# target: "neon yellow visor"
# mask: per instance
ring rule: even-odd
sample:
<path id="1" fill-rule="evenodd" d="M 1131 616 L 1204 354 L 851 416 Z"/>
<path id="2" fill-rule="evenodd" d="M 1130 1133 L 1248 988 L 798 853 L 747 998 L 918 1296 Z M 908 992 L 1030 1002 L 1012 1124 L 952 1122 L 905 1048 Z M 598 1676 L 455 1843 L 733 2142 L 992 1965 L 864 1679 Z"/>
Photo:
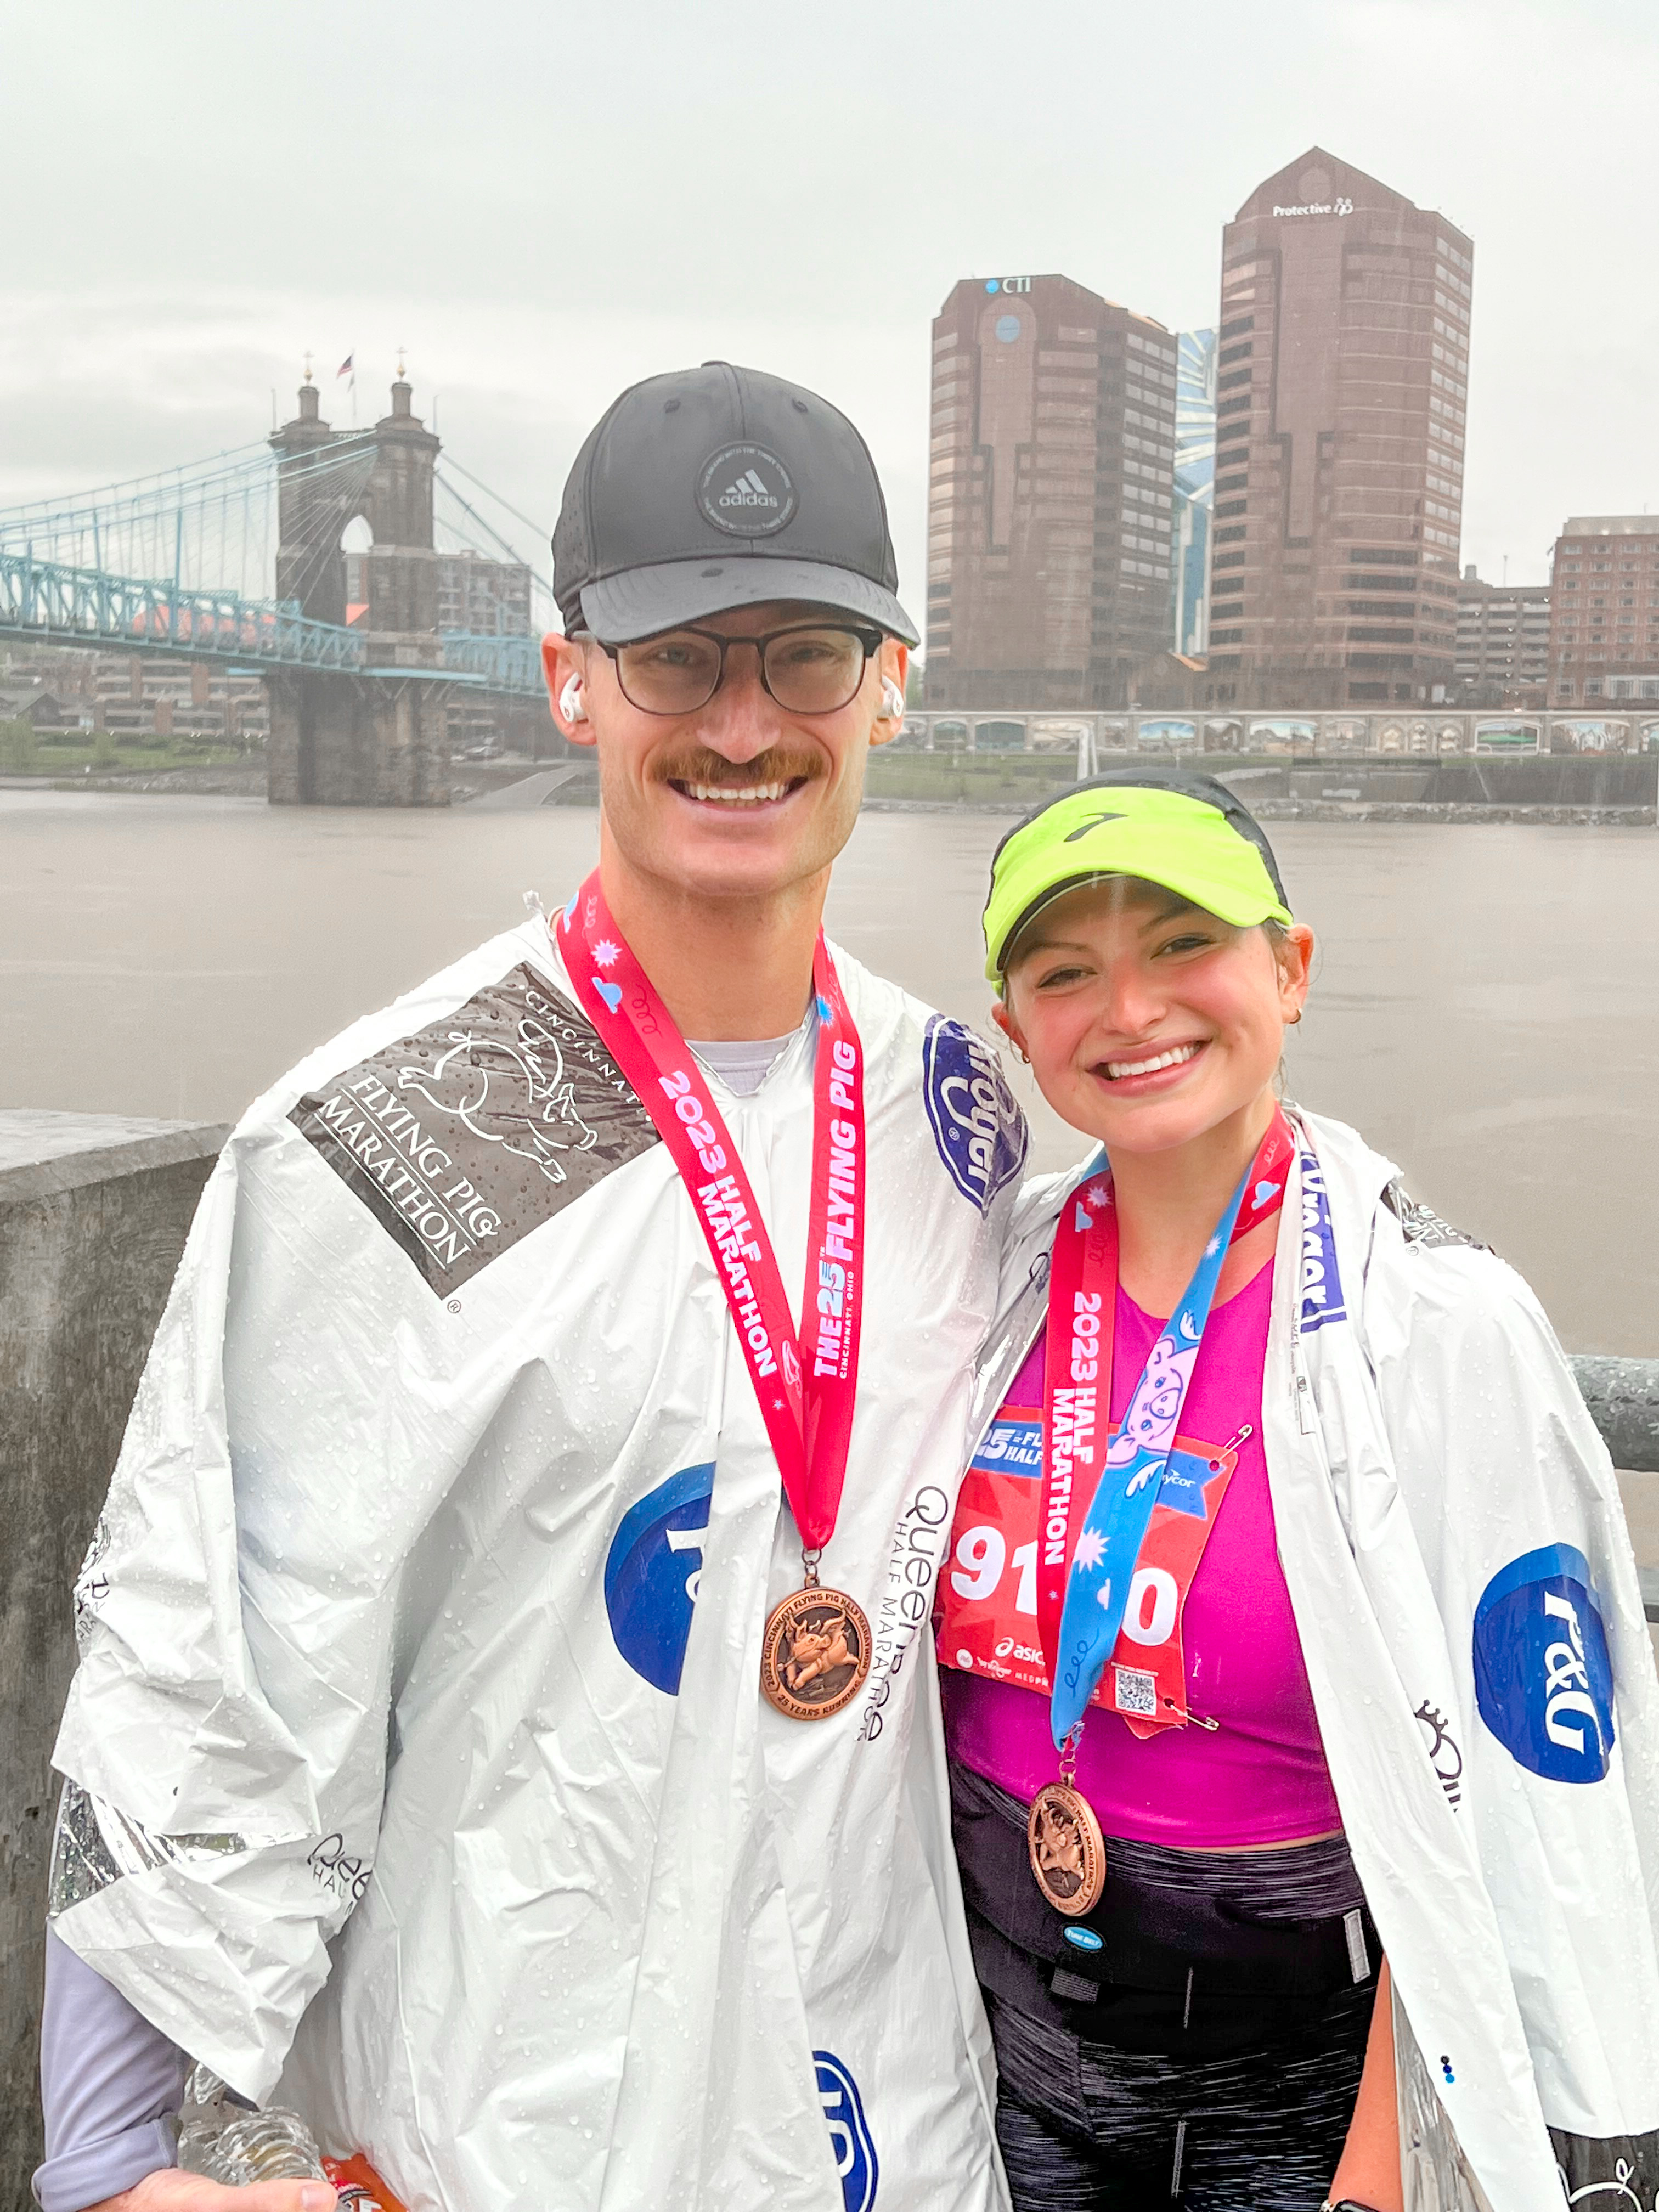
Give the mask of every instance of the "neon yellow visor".
<path id="1" fill-rule="evenodd" d="M 1247 927 L 1271 919 L 1287 926 L 1293 921 L 1264 838 L 1236 828 L 1222 808 L 1182 790 L 1111 782 L 1087 785 L 1066 793 L 1010 833 L 994 858 L 990 890 L 983 918 L 988 980 L 1000 986 L 1009 953 L 1018 934 L 1039 910 L 1067 890 L 1109 877 L 1133 877 L 1159 884 L 1235 927 Z M 1244 808 L 1237 812 L 1255 828 Z"/>

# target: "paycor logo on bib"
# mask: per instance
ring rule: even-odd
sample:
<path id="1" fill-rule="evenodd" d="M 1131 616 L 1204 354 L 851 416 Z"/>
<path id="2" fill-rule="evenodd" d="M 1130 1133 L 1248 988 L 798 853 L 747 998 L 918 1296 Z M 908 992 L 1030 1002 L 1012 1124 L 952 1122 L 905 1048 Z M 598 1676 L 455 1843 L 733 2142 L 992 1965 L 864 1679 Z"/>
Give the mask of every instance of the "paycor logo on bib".
<path id="1" fill-rule="evenodd" d="M 1030 1140 L 1026 1122 L 990 1044 L 961 1024 L 937 1015 L 929 1019 L 923 1046 L 925 1103 L 939 1156 L 958 1190 L 984 1214 L 997 1194 L 1021 1172 Z"/>
<path id="2" fill-rule="evenodd" d="M 1582 1784 L 1600 1782 L 1607 1772 L 1614 1741 L 1613 1672 L 1603 1623 L 1591 1589 L 1589 1567 L 1582 1552 L 1559 1543 L 1533 1551 L 1511 1562 L 1490 1580 L 1475 1611 L 1473 1635 L 1474 1675 L 1479 1712 L 1486 1727 L 1522 1768 L 1551 1781 Z"/>
<path id="3" fill-rule="evenodd" d="M 635 1503 L 622 1518 L 608 1551 L 604 1573 L 604 1595 L 614 1641 L 623 1659 L 642 1678 L 666 1694 L 677 1696 L 696 1601 L 715 1472 L 714 1463 L 707 1462 L 680 1469 Z"/>

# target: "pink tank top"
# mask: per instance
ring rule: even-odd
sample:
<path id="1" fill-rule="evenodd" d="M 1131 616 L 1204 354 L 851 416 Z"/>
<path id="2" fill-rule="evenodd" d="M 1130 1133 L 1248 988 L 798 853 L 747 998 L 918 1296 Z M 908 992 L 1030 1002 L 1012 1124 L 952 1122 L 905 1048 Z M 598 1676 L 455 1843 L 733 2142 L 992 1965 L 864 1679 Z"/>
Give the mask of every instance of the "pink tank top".
<path id="1" fill-rule="evenodd" d="M 1189 1725 L 1139 1739 L 1114 1711 L 1090 1707 L 1075 1776 L 1108 1835 L 1192 1850 L 1282 1844 L 1340 1829 L 1340 1819 L 1328 1771 L 1294 1617 L 1279 1561 L 1261 1437 L 1261 1393 L 1273 1269 L 1270 1261 L 1243 1290 L 1212 1311 L 1180 1424 L 1182 1435 L 1218 1445 L 1250 1426 L 1187 1598 L 1182 1621 L 1189 1709 L 1220 1723 L 1213 1733 Z M 948 1744 L 955 1758 L 1027 1803 L 1057 1773 L 1046 1697 L 1018 1685 L 947 1668 L 943 1675 Z M 1161 1327 L 1118 1291 L 1110 1417 L 1118 1421 Z M 1018 1407 L 1042 1404 L 1044 1342 L 1041 1336 L 1005 1401 Z"/>

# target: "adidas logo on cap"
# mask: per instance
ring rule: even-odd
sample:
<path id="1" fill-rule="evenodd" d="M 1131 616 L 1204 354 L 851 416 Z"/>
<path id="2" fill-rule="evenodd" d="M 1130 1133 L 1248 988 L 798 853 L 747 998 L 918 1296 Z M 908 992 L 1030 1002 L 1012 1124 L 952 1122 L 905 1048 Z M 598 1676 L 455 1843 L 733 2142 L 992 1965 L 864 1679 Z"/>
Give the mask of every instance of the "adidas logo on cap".
<path id="1" fill-rule="evenodd" d="M 798 511 L 798 498 L 791 471 L 779 454 L 770 447 L 746 441 L 723 447 L 707 457 L 701 469 L 697 489 L 697 502 L 705 519 L 722 532 L 739 538 L 757 538 L 772 537 L 787 527 Z"/>
<path id="2" fill-rule="evenodd" d="M 718 504 L 724 508 L 737 507 L 765 507 L 775 508 L 779 502 L 751 466 L 720 495 Z"/>

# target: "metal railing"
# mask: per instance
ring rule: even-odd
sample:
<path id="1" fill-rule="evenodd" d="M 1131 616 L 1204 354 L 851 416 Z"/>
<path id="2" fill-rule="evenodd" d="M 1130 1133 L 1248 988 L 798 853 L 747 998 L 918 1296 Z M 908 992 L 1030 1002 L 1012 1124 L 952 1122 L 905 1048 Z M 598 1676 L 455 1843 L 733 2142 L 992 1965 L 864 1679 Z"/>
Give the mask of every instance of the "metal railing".
<path id="1" fill-rule="evenodd" d="M 912 708 L 906 713 L 899 742 L 903 750 L 994 754 L 1088 750 L 1091 755 L 1192 753 L 1333 759 L 1422 766 L 1443 758 L 1522 759 L 1565 754 L 1626 755 L 1659 752 L 1659 678 L 1650 678 L 1649 697 L 1626 696 L 1595 700 L 1577 708 L 1485 710 L 1421 705 L 1382 708 L 1243 710 L 1209 708 Z"/>

